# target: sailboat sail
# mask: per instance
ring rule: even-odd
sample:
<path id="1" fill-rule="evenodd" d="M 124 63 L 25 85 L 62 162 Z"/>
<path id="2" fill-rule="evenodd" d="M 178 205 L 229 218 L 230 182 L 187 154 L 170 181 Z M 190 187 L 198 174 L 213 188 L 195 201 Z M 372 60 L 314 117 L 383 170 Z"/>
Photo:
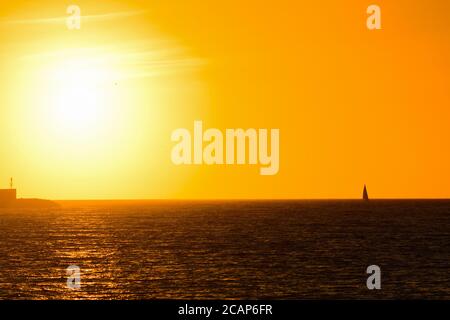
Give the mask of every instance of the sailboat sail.
<path id="1" fill-rule="evenodd" d="M 364 185 L 363 196 L 363 200 L 368 201 L 369 199 L 367 190 L 366 185 Z"/>

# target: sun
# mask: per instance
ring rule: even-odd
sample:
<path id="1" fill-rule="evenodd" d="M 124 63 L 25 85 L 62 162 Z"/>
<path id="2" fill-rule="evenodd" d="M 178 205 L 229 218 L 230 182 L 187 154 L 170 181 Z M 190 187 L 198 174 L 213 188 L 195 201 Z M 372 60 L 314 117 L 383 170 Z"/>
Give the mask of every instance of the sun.
<path id="1" fill-rule="evenodd" d="M 72 138 L 90 138 L 103 131 L 110 125 L 113 118 L 112 98 L 115 92 L 114 83 L 114 72 L 102 65 L 88 59 L 77 59 L 59 62 L 50 70 L 48 94 L 50 100 L 48 105 L 49 109 L 48 112 L 49 118 L 48 120 L 56 133 Z"/>

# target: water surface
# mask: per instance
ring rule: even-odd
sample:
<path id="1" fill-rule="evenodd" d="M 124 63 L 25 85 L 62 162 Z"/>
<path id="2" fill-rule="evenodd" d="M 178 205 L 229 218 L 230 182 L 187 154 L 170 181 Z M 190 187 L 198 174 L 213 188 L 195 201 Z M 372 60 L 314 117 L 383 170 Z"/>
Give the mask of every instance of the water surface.
<path id="1" fill-rule="evenodd" d="M 450 298 L 450 201 L 391 200 L 366 203 L 358 201 L 276 201 L 204 202 L 86 203 L 71 203 L 60 209 L 0 210 L 0 299 L 81 299 L 244 298 L 308 299 L 313 298 Z M 380 266 L 382 271 L 382 290 L 370 292 L 366 286 L 366 267 L 373 264 Z M 66 287 L 66 267 L 74 264 L 81 268 L 81 290 L 72 291 Z"/>

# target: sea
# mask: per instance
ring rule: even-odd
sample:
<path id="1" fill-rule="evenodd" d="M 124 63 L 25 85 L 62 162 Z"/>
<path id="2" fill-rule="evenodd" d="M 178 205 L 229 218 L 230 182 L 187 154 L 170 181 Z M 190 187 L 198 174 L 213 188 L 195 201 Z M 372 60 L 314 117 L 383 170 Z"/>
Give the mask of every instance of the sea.
<path id="1" fill-rule="evenodd" d="M 0 299 L 270 299 L 450 299 L 450 200 L 373 200 L 366 202 L 356 200 L 266 201 L 160 201 L 72 202 L 62 203 L 62 208 L 44 209 L 0 209 Z M 367 268 L 373 265 L 380 267 L 380 289 L 369 290 Z M 79 288 L 68 285 L 68 266 L 77 266 L 79 270 Z"/>

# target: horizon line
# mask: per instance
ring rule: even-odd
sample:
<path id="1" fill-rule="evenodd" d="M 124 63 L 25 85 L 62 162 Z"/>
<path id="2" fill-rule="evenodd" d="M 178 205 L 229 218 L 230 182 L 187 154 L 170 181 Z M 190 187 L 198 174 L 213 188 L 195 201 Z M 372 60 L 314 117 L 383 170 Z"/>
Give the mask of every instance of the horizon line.
<path id="1" fill-rule="evenodd" d="M 364 200 L 361 198 L 119 198 L 115 199 L 48 199 L 56 202 L 79 202 L 84 201 L 101 202 L 105 202 L 109 201 L 114 202 L 120 202 L 159 201 L 333 201 Z M 374 200 L 374 201 L 381 200 L 450 200 L 450 197 L 428 197 L 418 198 L 408 197 L 404 198 L 386 197 L 382 197 L 380 198 L 370 198 L 369 201 Z M 21 199 L 27 199 L 26 197 Z"/>

